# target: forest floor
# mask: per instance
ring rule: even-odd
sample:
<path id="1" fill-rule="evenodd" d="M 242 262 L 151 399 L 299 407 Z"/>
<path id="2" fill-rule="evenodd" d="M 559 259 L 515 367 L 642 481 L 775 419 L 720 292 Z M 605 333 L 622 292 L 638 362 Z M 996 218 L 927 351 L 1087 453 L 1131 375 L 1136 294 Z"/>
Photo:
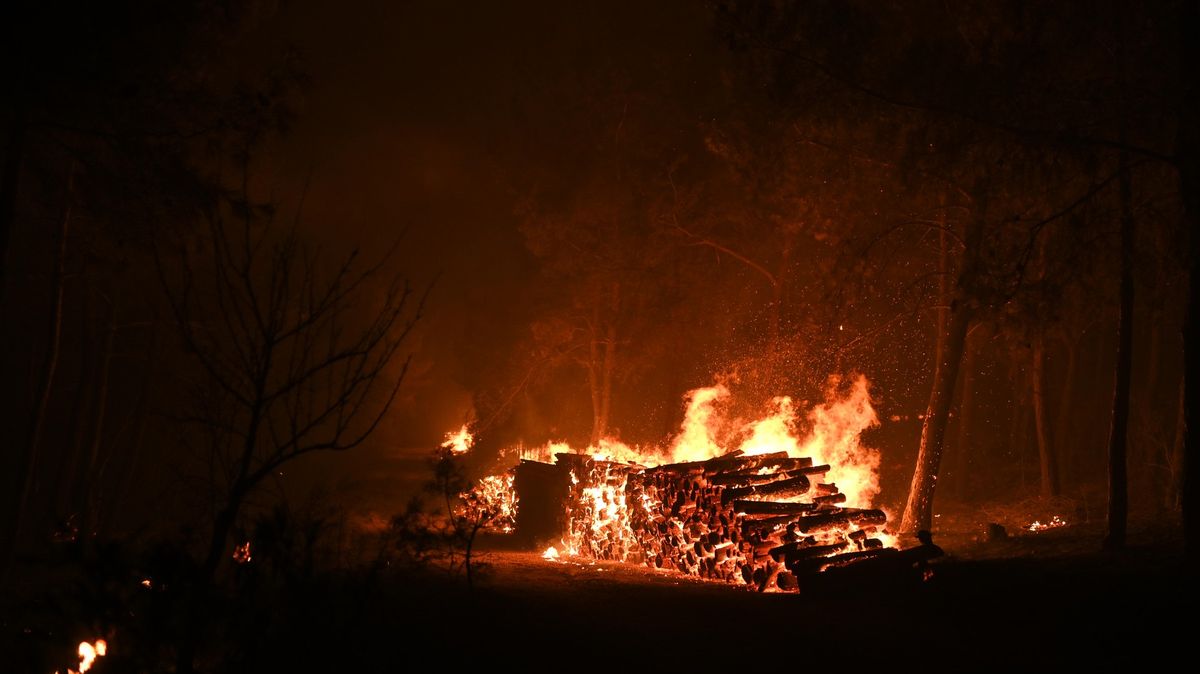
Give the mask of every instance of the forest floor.
<path id="1" fill-rule="evenodd" d="M 1034 669 L 1131 664 L 1141 668 L 1184 650 L 1196 606 L 1196 588 L 1185 568 L 1178 538 L 1168 528 L 1135 525 L 1127 551 L 1115 555 L 1100 552 L 1101 526 L 1075 525 L 1035 533 L 1024 531 L 993 543 L 978 542 L 970 532 L 943 531 L 936 541 L 947 551 L 927 581 L 872 576 L 810 581 L 800 593 L 766 594 L 621 564 L 542 560 L 538 554 L 495 550 L 484 556 L 490 567 L 473 596 L 462 605 L 461 622 L 474 636 L 455 656 L 467 659 L 496 657 L 537 662 L 543 655 L 566 654 L 572 663 L 592 667 L 625 669 L 627 664 L 640 663 L 667 670 L 707 668 L 713 664 L 788 662 L 848 666 L 853 671 L 878 666 L 957 671 L 1012 667 Z M 425 638 L 440 640 L 436 631 Z"/>
<path id="2" fill-rule="evenodd" d="M 796 670 L 988 671 L 1001 668 L 1028 671 L 1135 666 L 1139 671 L 1186 653 L 1198 604 L 1194 573 L 1185 566 L 1177 528 L 1146 520 L 1133 522 L 1128 549 L 1116 555 L 1100 552 L 1102 524 L 1085 522 L 1035 533 L 1015 527 L 1008 538 L 990 543 L 978 540 L 979 511 L 942 514 L 934 539 L 946 552 L 926 581 L 912 573 L 856 576 L 825 574 L 807 580 L 799 593 L 757 593 L 745 588 L 617 563 L 543 559 L 539 553 L 514 550 L 503 540 L 487 540 L 474 590 L 468 592 L 462 579 L 431 572 L 421 575 L 384 574 L 367 581 L 359 575 L 326 576 L 252 603 L 260 613 L 227 623 L 228 637 L 242 637 L 233 671 L 403 671 L 417 663 L 453 671 L 476 666 L 623 672 L 760 671 L 781 665 Z M 121 671 L 121 645 L 130 638 L 115 633 L 111 654 L 93 672 Z M 21 625 L 20 616 L 8 616 L 6 627 Z M 12 633 L 17 649 L 26 640 Z"/>

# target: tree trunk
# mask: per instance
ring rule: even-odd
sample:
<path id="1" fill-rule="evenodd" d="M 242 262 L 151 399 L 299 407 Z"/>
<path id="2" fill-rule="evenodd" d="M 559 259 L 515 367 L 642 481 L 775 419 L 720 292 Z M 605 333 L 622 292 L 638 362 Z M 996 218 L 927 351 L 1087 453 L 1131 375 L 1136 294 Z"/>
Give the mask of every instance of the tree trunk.
<path id="1" fill-rule="evenodd" d="M 1174 509 L 1180 507 L 1183 476 L 1183 468 L 1186 462 L 1184 456 L 1186 432 L 1186 405 L 1185 382 L 1182 377 L 1179 383 L 1177 412 L 1172 447 L 1168 458 L 1169 474 L 1169 482 L 1165 500 L 1165 507 Z"/>
<path id="2" fill-rule="evenodd" d="M 593 414 L 593 423 L 590 442 L 594 445 L 608 435 L 611 406 L 613 382 L 616 365 L 617 330 L 616 322 L 620 306 L 620 282 L 614 282 L 611 287 L 609 299 L 609 311 L 604 320 L 604 337 L 601 341 L 594 336 L 603 315 L 598 309 L 594 313 L 593 338 L 589 348 L 589 382 L 592 392 Z M 603 352 L 599 349 L 602 341 Z"/>
<path id="3" fill-rule="evenodd" d="M 949 309 L 949 324 L 942 358 L 936 365 L 933 384 L 924 420 L 916 464 L 901 525 L 901 531 L 911 532 L 930 528 L 932 523 L 932 508 L 949 414 L 967 335 L 971 324 L 979 252 L 982 246 L 986 223 L 987 190 L 985 178 L 981 178 L 974 187 L 975 221 L 967 226 L 963 258 L 955 288 L 955 301 Z"/>
<path id="4" fill-rule="evenodd" d="M 1045 339 L 1039 327 L 1032 343 L 1032 367 L 1031 378 L 1032 399 L 1038 448 L 1039 452 L 1040 494 L 1045 498 L 1058 496 L 1060 492 L 1057 463 L 1053 445 L 1049 437 L 1046 404 L 1043 390 L 1045 377 Z"/>
<path id="5" fill-rule="evenodd" d="M 1127 482 L 1127 448 L 1132 362 L 1132 328 L 1134 293 L 1133 267 L 1134 225 L 1132 209 L 1132 185 L 1127 154 L 1121 151 L 1119 160 L 1120 242 L 1120 293 L 1116 377 L 1114 389 L 1112 420 L 1108 445 L 1108 506 L 1107 527 L 1104 547 L 1111 550 L 1123 548 L 1125 543 L 1128 505 Z"/>
<path id="6" fill-rule="evenodd" d="M 943 359 L 937 366 L 934 376 L 934 382 L 925 416 L 916 466 L 912 480 L 909 496 L 902 519 L 901 530 L 908 533 L 930 528 L 932 521 L 932 506 L 942 452 L 945 433 L 967 332 L 970 325 L 970 317 L 968 307 L 960 306 L 952 310 Z"/>
<path id="7" fill-rule="evenodd" d="M 1195 493 L 1200 481 L 1200 433 L 1190 432 L 1200 428 L 1200 350 L 1196 346 L 1200 341 L 1200 227 L 1200 84 L 1194 63 L 1200 60 L 1200 9 L 1195 2 L 1182 3 L 1180 71 L 1185 79 L 1179 109 L 1176 156 L 1186 231 L 1189 236 L 1189 284 L 1183 328 L 1185 392 L 1185 432 L 1181 502 L 1188 556 L 1194 559 L 1200 548 L 1200 502 Z"/>
<path id="8" fill-rule="evenodd" d="M 593 414 L 593 422 L 590 437 L 590 444 L 595 446 L 605 432 L 604 423 L 601 412 L 602 405 L 600 340 L 598 335 L 600 314 L 598 306 L 593 308 L 593 317 L 589 332 L 588 359 L 587 366 L 588 382 Z"/>
<path id="9" fill-rule="evenodd" d="M 109 376 L 116 330 L 115 323 L 115 308 L 110 305 L 105 340 L 102 348 L 100 368 L 97 380 L 97 392 L 91 438 L 88 455 L 86 478 L 84 482 L 83 516 L 81 520 L 81 531 L 85 537 L 85 542 L 95 535 L 98 521 L 98 501 L 104 470 L 98 467 L 103 446 L 109 387 Z"/>
<path id="10" fill-rule="evenodd" d="M 1053 435 L 1054 448 L 1059 460 L 1060 476 L 1060 487 L 1063 480 L 1061 473 L 1065 471 L 1069 478 L 1073 475 L 1072 471 L 1064 469 L 1064 465 L 1069 466 L 1074 446 L 1071 424 L 1072 414 L 1074 410 L 1073 390 L 1076 375 L 1078 343 L 1069 339 L 1063 339 L 1067 357 L 1067 363 L 1061 391 L 1055 428 Z"/>
<path id="11" fill-rule="evenodd" d="M 59 224 L 52 277 L 51 300 L 46 352 L 39 379 L 34 408 L 31 416 L 28 440 L 21 457 L 18 472 L 20 484 L 11 544 L 4 562 L 6 571 L 11 564 L 25 521 L 38 467 L 38 455 L 58 363 L 61 344 L 66 252 L 72 209 L 75 167 L 73 163 L 68 171 L 64 209 Z"/>
<path id="12" fill-rule="evenodd" d="M 79 313 L 80 351 L 76 390 L 72 400 L 70 416 L 72 425 L 71 438 L 63 468 L 60 472 L 61 479 L 56 487 L 58 492 L 59 512 L 66 514 L 68 518 L 77 515 L 81 508 L 78 486 L 86 478 L 81 473 L 81 465 L 91 417 L 90 410 L 93 375 L 93 363 L 94 341 L 91 330 L 92 324 L 90 293 L 85 287 L 82 292 L 82 307 Z"/>

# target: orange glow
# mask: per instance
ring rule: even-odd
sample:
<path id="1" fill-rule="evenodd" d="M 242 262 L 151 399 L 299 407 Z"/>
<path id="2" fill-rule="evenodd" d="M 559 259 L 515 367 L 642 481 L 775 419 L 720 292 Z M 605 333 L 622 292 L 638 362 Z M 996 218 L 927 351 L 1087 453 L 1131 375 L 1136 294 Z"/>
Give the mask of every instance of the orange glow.
<path id="1" fill-rule="evenodd" d="M 1063 527 L 1067 525 L 1067 522 L 1061 517 L 1055 514 L 1050 520 L 1044 523 L 1039 521 L 1035 521 L 1028 525 L 1027 530 L 1031 532 L 1036 533 L 1046 530 Z"/>
<path id="2" fill-rule="evenodd" d="M 233 554 L 234 561 L 240 564 L 244 564 L 249 562 L 252 560 L 250 546 L 250 542 L 247 541 L 235 547 Z"/>
<path id="3" fill-rule="evenodd" d="M 474 445 L 474 437 L 469 430 L 465 423 L 459 430 L 445 434 L 445 439 L 440 447 L 448 449 L 455 453 L 465 453 Z"/>
<path id="4" fill-rule="evenodd" d="M 514 484 L 514 475 L 510 472 L 487 476 L 478 481 L 470 491 L 460 494 L 463 504 L 459 514 L 481 523 L 486 528 L 507 533 L 513 532 L 518 505 Z"/>
<path id="5" fill-rule="evenodd" d="M 826 391 L 826 402 L 811 409 L 808 417 L 811 427 L 809 435 L 800 448 L 798 456 L 812 456 L 814 461 L 830 465 L 831 469 L 826 477 L 827 481 L 837 485 L 840 491 L 846 495 L 846 505 L 850 507 L 869 508 L 880 490 L 878 482 L 879 451 L 861 446 L 860 437 L 862 432 L 879 424 L 875 411 L 871 404 L 867 379 L 860 375 L 855 380 L 848 395 L 840 398 L 837 390 L 841 378 L 832 377 Z"/>
<path id="6" fill-rule="evenodd" d="M 93 643 L 85 641 L 80 643 L 77 649 L 77 653 L 79 658 L 79 670 L 68 669 L 68 674 L 82 674 L 89 671 L 93 666 L 97 659 L 106 655 L 107 651 L 107 642 L 103 639 L 98 639 Z"/>
<path id="7" fill-rule="evenodd" d="M 680 433 L 674 439 L 671 446 L 670 456 L 674 462 L 698 461 L 721 455 L 726 451 L 716 442 L 716 433 L 719 429 L 722 418 L 716 411 L 716 405 L 729 397 L 730 392 L 724 385 L 718 384 L 711 387 L 694 389 L 685 396 L 687 405 Z"/>
<path id="8" fill-rule="evenodd" d="M 780 551 L 788 545 L 828 549 L 812 555 L 815 560 L 848 552 L 865 558 L 873 550 L 896 547 L 896 537 L 882 529 L 888 516 L 871 506 L 878 492 L 879 451 L 862 445 L 861 433 L 879 424 L 865 376 L 860 375 L 849 381 L 830 376 L 821 402 L 802 412 L 789 396 L 774 397 L 762 414 L 748 421 L 731 416 L 730 390 L 723 383 L 688 391 L 679 432 L 662 445 L 632 446 L 610 436 L 579 450 L 562 441 L 512 452 L 523 459 L 555 464 L 567 471 L 566 519 L 560 544 L 543 552 L 545 560 L 573 556 L 638 563 L 713 579 L 757 584 L 769 589 L 784 566 Z M 510 472 L 507 480 L 496 482 L 497 476 L 486 477 L 474 490 L 500 495 L 514 489 Z M 737 502 L 764 504 L 754 515 L 733 506 Z M 801 508 L 772 511 L 772 507 L 799 504 Z M 716 464 L 696 463 L 721 458 Z"/>

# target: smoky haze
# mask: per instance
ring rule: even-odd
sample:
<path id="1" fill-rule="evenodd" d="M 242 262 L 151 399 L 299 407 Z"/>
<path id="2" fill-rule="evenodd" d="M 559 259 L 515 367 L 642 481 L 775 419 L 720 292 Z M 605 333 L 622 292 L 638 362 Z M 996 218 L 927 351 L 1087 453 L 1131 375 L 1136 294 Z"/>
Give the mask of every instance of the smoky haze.
<path id="1" fill-rule="evenodd" d="M 715 73 L 725 55 L 707 10 L 691 3 L 566 6 L 560 3 L 474 4 L 469 7 L 437 2 L 364 3 L 354 8 L 302 1 L 287 13 L 282 31 L 302 52 L 311 81 L 303 95 L 298 123 L 269 153 L 274 178 L 292 198 L 307 183 L 303 219 L 312 235 L 333 251 L 356 245 L 369 252 L 402 240 L 396 266 L 418 283 L 434 283 L 427 315 L 418 329 L 419 345 L 401 404 L 369 447 L 352 455 L 315 459 L 319 474 L 343 473 L 392 497 L 424 477 L 423 459 L 445 432 L 476 418 L 473 395 L 492 386 L 526 345 L 535 306 L 547 294 L 546 281 L 521 232 L 520 205 L 539 189 L 567 190 L 597 170 L 596 129 L 604 120 L 589 119 L 584 98 L 621 94 L 634 98 L 672 94 L 693 111 L 685 119 L 663 120 L 685 135 L 714 110 L 724 89 Z M 549 427 L 497 428 L 511 440 L 541 441 L 586 435 L 588 422 L 579 404 L 540 410 Z M 684 389 L 676 387 L 664 401 L 638 400 L 677 423 Z M 575 397 L 581 403 L 587 394 L 580 376 L 569 374 Z M 647 432 L 641 441 L 661 439 Z"/>

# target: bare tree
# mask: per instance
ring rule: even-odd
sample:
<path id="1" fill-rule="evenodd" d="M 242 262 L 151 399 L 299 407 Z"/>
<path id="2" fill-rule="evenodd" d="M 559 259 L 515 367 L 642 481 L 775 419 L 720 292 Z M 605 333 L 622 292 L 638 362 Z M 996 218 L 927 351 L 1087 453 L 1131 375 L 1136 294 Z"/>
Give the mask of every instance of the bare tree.
<path id="1" fill-rule="evenodd" d="M 204 235 L 179 249 L 176 264 L 168 264 L 161 249 L 156 251 L 158 268 L 181 339 L 195 363 L 195 407 L 186 421 L 203 430 L 202 458 L 208 463 L 213 515 L 211 535 L 199 561 L 196 583 L 197 593 L 209 585 L 225 556 L 239 513 L 256 487 L 287 462 L 318 451 L 345 451 L 360 445 L 379 425 L 395 399 L 411 359 L 400 355 L 401 348 L 420 317 L 426 293 L 416 297 L 409 282 L 401 278 L 385 279 L 383 266 L 391 254 L 363 269 L 356 250 L 326 273 L 317 254 L 301 242 L 295 223 L 279 227 L 268 210 L 245 203 L 210 211 Z M 190 671 L 195 648 L 180 647 L 179 671 Z"/>

